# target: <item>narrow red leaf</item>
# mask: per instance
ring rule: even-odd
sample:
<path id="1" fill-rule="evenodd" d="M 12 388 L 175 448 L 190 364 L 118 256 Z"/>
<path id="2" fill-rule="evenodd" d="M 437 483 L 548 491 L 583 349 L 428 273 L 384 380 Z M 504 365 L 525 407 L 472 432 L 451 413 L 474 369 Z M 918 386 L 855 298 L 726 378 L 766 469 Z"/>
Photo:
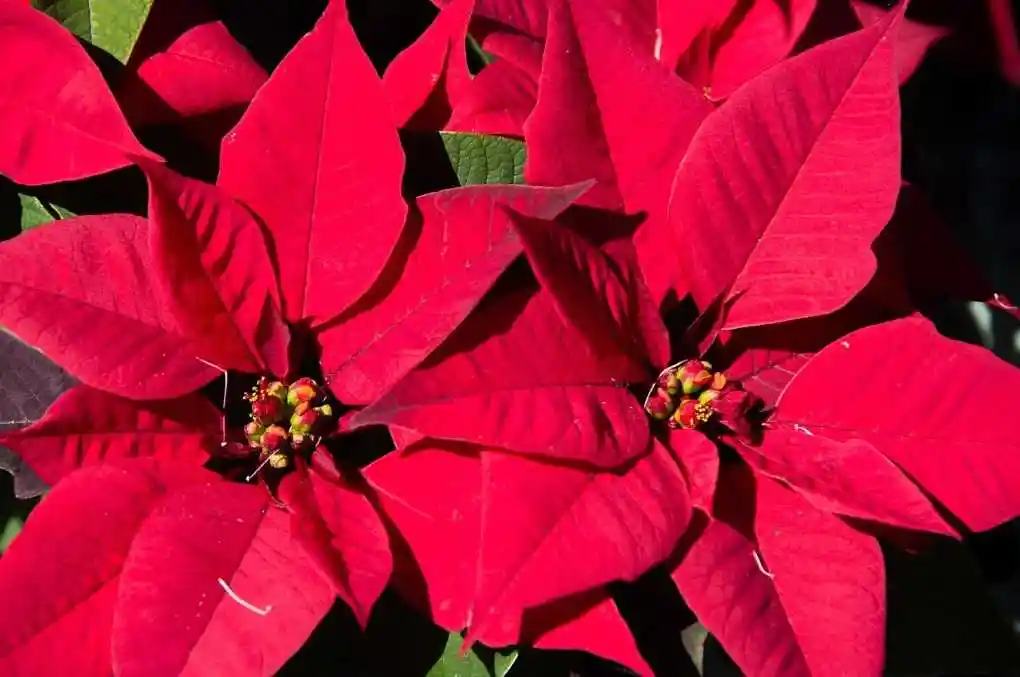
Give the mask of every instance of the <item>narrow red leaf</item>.
<path id="1" fill-rule="evenodd" d="M 289 331 L 280 314 L 280 299 L 276 277 L 260 225 L 245 208 L 214 186 L 184 177 L 160 165 L 141 163 L 149 183 L 150 246 L 152 251 L 152 264 L 163 300 L 191 339 L 198 355 L 224 369 L 285 376 L 288 372 Z"/>
<path id="2" fill-rule="evenodd" d="M 406 572 L 396 583 L 411 599 L 427 603 L 437 623 L 454 631 L 468 626 L 468 641 L 478 640 L 496 646 L 515 643 L 520 635 L 521 611 L 619 579 L 632 580 L 666 557 L 690 520 L 691 508 L 682 474 L 661 446 L 621 474 L 595 472 L 545 464 L 502 452 L 420 444 L 413 453 L 385 458 L 367 469 L 367 477 L 377 489 L 385 510 L 406 540 L 425 582 L 423 591 Z"/>
<path id="3" fill-rule="evenodd" d="M 347 403 L 366 403 L 374 401 L 427 357 L 460 325 L 522 249 L 514 224 L 527 216 L 551 220 L 588 187 L 584 184 L 557 189 L 510 186 L 475 186 L 438 192 L 420 197 L 417 202 L 422 218 L 420 230 L 409 225 L 392 262 L 371 292 L 334 323 L 324 326 L 317 334 L 322 350 L 322 369 L 335 396 Z"/>
<path id="4" fill-rule="evenodd" d="M 858 330 L 823 350 L 797 374 L 779 400 L 773 423 L 839 441 L 860 440 L 869 444 L 906 471 L 924 489 L 974 530 L 989 529 L 1020 514 L 1020 472 L 1016 469 L 1020 453 L 1012 425 L 1020 372 L 984 349 L 943 338 L 927 320 L 910 317 Z"/>
<path id="5" fill-rule="evenodd" d="M 722 521 L 711 521 L 683 553 L 671 575 L 684 599 L 700 621 L 718 640 L 745 674 L 757 677 L 811 677 L 810 672 L 771 579 L 756 565 L 754 546 L 737 531 Z"/>
<path id="6" fill-rule="evenodd" d="M 393 566 L 386 529 L 372 504 L 367 497 L 333 470 L 327 473 L 301 466 L 296 471 L 286 476 L 280 486 L 279 495 L 291 512 L 291 531 L 336 592 L 352 610 L 363 627 L 367 625 L 373 607 L 389 581 Z"/>
<path id="7" fill-rule="evenodd" d="M 785 482 L 822 510 L 905 528 L 954 536 L 956 532 L 940 517 L 932 504 L 907 476 L 868 442 L 856 439 L 839 442 L 807 432 L 805 427 L 780 424 L 768 427 L 761 445 L 738 444 L 738 450 L 747 462 L 761 473 Z"/>
<path id="8" fill-rule="evenodd" d="M 223 139 L 220 185 L 251 208 L 266 222 L 279 267 L 286 317 L 291 323 L 308 319 L 321 325 L 355 303 L 374 283 L 397 243 L 408 209 L 401 196 L 404 157 L 379 77 L 362 49 L 349 22 L 344 2 L 330 2 L 314 29 L 289 53 L 254 99 L 238 126 Z"/>
<path id="9" fill-rule="evenodd" d="M 77 386 L 60 396 L 39 421 L 25 428 L 0 435 L 0 443 L 16 452 L 43 481 L 52 486 L 77 468 L 137 457 L 152 457 L 175 464 L 201 466 L 221 444 L 221 413 L 200 395 L 191 395 L 172 400 L 135 402 L 84 386 Z"/>
<path id="10" fill-rule="evenodd" d="M 435 20 L 413 44 L 396 56 L 387 67 L 382 79 L 383 87 L 392 110 L 394 123 L 402 128 L 433 94 L 443 97 L 444 108 L 450 109 L 452 101 L 457 99 L 461 89 L 469 84 L 471 77 L 469 73 L 465 48 L 469 21 L 475 2 L 471 0 L 453 0 L 444 6 Z"/>
<path id="11" fill-rule="evenodd" d="M 183 476 L 172 465 L 159 468 L 146 462 L 122 467 L 110 465 L 91 467 L 73 473 L 52 490 L 33 512 L 24 529 L 0 561 L 0 588 L 6 613 L 0 614 L 0 670 L 6 675 L 45 675 L 57 673 L 86 677 L 108 677 L 113 673 L 110 648 L 111 630 L 117 599 L 119 576 L 137 531 L 171 486 L 216 476 L 198 469 L 182 468 Z"/>
<path id="12" fill-rule="evenodd" d="M 134 537 L 120 577 L 112 636 L 114 673 L 127 677 L 173 677 L 190 674 L 254 675 L 272 677 L 302 645 L 332 605 L 334 597 L 326 581 L 319 576 L 308 557 L 291 541 L 286 513 L 268 504 L 267 492 L 257 487 L 218 482 L 183 488 L 168 495 L 143 522 Z"/>
<path id="13" fill-rule="evenodd" d="M 134 399 L 164 399 L 190 393 L 215 378 L 218 371 L 199 361 L 179 325 L 159 302 L 155 282 L 149 274 L 153 264 L 149 254 L 147 221 L 127 214 L 72 218 L 27 232 L 0 245 L 0 323 L 88 385 Z"/>
<path id="14" fill-rule="evenodd" d="M 904 83 L 910 78 L 920 65 L 929 48 L 936 42 L 950 33 L 948 29 L 942 27 L 923 24 L 909 19 L 904 19 L 898 35 L 896 50 L 897 71 L 900 84 Z M 880 22 L 888 16 L 891 12 L 880 7 L 857 0 L 852 0 L 852 7 L 863 25 L 867 26 Z"/>
<path id="15" fill-rule="evenodd" d="M 570 651 L 584 651 L 615 662 L 625 666 L 639 675 L 652 675 L 652 670 L 641 654 L 631 631 L 613 600 L 603 591 L 584 596 L 594 598 L 594 603 L 577 615 L 540 634 L 531 643 L 536 649 Z"/>
<path id="16" fill-rule="evenodd" d="M 877 677 L 883 674 L 885 647 L 885 574 L 881 548 L 873 537 L 856 531 L 831 514 L 820 511 L 790 490 L 767 478 L 761 478 L 758 483 L 755 531 L 765 565 L 774 577 L 774 584 L 812 675 L 818 677 L 842 675 Z"/>
<path id="17" fill-rule="evenodd" d="M 552 223 L 522 220 L 515 224 L 531 267 L 543 288 L 550 292 L 562 317 L 576 328 L 591 344 L 597 355 L 611 359 L 620 355 L 628 355 L 638 364 L 643 364 L 655 370 L 667 365 L 670 355 L 669 336 L 632 257 L 628 261 L 621 257 L 614 259 L 568 228 Z"/>
<path id="18" fill-rule="evenodd" d="M 670 429 L 664 445 L 670 452 L 681 466 L 687 479 L 694 507 L 710 512 L 714 503 L 720 468 L 719 454 L 714 444 L 704 435 L 696 431 L 680 429 Z"/>
<path id="19" fill-rule="evenodd" d="M 581 461 L 604 467 L 616 467 L 647 452 L 649 433 L 646 414 L 637 399 L 623 386 L 629 382 L 642 383 L 654 377 L 627 355 L 598 356 L 584 336 L 562 320 L 553 301 L 546 293 L 521 293 L 489 297 L 430 360 L 369 407 L 352 418 L 355 426 L 378 424 L 396 425 L 429 436 L 475 443 L 558 459 Z"/>
<path id="20" fill-rule="evenodd" d="M 3 1 L 0 5 L 0 62 L 6 64 L 0 76 L 0 173 L 21 184 L 36 185 L 78 179 L 110 171 L 129 164 L 128 154 L 136 154 L 159 160 L 157 156 L 146 151 L 133 135 L 98 69 L 74 36 L 51 18 L 24 3 Z"/>
<path id="21" fill-rule="evenodd" d="M 677 67 L 680 57 L 689 50 L 694 42 L 702 32 L 712 33 L 717 31 L 738 5 L 738 0 L 657 0 L 657 20 L 658 40 L 655 57 L 671 71 Z"/>
<path id="22" fill-rule="evenodd" d="M 530 183 L 559 184 L 593 177 L 600 181 L 587 198 L 590 204 L 613 208 L 623 205 L 629 212 L 647 212 L 650 218 L 663 218 L 674 174 L 695 131 L 713 107 L 690 85 L 660 68 L 650 50 L 642 52 L 637 34 L 613 24 L 611 2 L 551 2 L 548 39 L 536 107 L 524 128 L 529 149 L 525 175 Z"/>
<path id="23" fill-rule="evenodd" d="M 701 126 L 677 174 L 670 205 L 675 264 L 683 270 L 698 305 L 704 308 L 725 291 L 729 304 L 724 328 L 732 329 L 827 314 L 843 306 L 866 285 L 876 268 L 870 245 L 891 217 L 900 185 L 899 105 L 893 66 L 893 33 L 896 23 L 893 19 L 824 44 L 771 69 L 743 88 Z"/>
<path id="24" fill-rule="evenodd" d="M 698 86 L 707 88 L 706 92 L 715 100 L 727 99 L 738 88 L 762 72 L 785 59 L 792 51 L 815 11 L 816 0 L 785 0 L 781 2 L 747 2 L 729 3 L 732 10 L 720 21 L 725 6 L 719 8 L 714 16 L 715 22 L 707 24 L 681 58 L 678 71 L 684 78 Z"/>

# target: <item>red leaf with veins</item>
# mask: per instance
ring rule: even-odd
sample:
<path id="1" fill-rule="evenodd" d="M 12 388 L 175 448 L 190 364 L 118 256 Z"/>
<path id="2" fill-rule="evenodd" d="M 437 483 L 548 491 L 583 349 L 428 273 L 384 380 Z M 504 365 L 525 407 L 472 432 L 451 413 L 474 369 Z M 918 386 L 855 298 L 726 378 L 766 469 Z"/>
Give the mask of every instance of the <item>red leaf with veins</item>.
<path id="1" fill-rule="evenodd" d="M 624 252 L 615 260 L 571 230 L 556 224 L 522 220 L 515 224 L 522 241 L 524 251 L 541 286 L 551 294 L 562 317 L 576 328 L 594 348 L 597 355 L 604 355 L 611 359 L 618 355 L 629 355 L 635 363 L 662 367 L 669 361 L 670 349 L 668 333 L 633 261 L 627 261 Z"/>
<path id="2" fill-rule="evenodd" d="M 934 507 L 917 486 L 897 467 L 868 442 L 858 439 L 839 442 L 808 432 L 803 427 L 778 424 L 768 427 L 761 445 L 738 444 L 737 449 L 749 464 L 763 474 L 785 482 L 822 510 L 914 530 L 932 532 L 953 536 L 957 533 L 940 517 Z"/>
<path id="3" fill-rule="evenodd" d="M 730 303 L 724 328 L 732 329 L 827 314 L 842 307 L 867 284 L 876 268 L 870 246 L 892 215 L 900 185 L 899 105 L 893 67 L 892 35 L 896 22 L 885 22 L 821 45 L 767 72 L 739 91 L 701 126 L 677 174 L 670 205 L 675 262 L 685 273 L 697 303 L 704 308 L 724 292 Z"/>
<path id="4" fill-rule="evenodd" d="M 374 283 L 397 243 L 408 209 L 401 196 L 404 157 L 379 78 L 349 24 L 344 2 L 330 2 L 313 30 L 298 42 L 256 97 L 236 128 L 224 138 L 219 184 L 250 207 L 266 222 L 279 268 L 286 316 L 290 322 L 312 320 L 316 325 L 331 320 L 358 300 Z"/>
<path id="5" fill-rule="evenodd" d="M 837 441 L 862 440 L 906 471 L 920 486 L 974 530 L 986 530 L 1020 515 L 1020 451 L 1013 426 L 1016 393 L 1020 387 L 1020 372 L 986 350 L 944 338 L 925 319 L 908 318 L 861 329 L 826 347 L 798 373 L 779 400 L 772 425 L 799 428 Z"/>
<path id="6" fill-rule="evenodd" d="M 217 371 L 199 361 L 179 324 L 157 300 L 156 284 L 149 274 L 153 265 L 148 248 L 148 222 L 125 214 L 66 219 L 25 233 L 0 245 L 0 323 L 86 384 L 132 399 L 164 399 L 190 393 L 217 377 Z"/>
<path id="7" fill-rule="evenodd" d="M 646 211 L 650 218 L 663 218 L 673 176 L 695 131 L 712 108 L 693 87 L 661 69 L 650 51 L 641 51 L 639 38 L 625 27 L 613 25 L 611 3 L 558 1 L 551 3 L 548 38 L 536 107 L 524 128 L 529 150 L 525 172 L 529 183 L 558 184 L 595 177 L 600 181 L 590 195 L 588 203 L 611 208 L 623 205 L 630 212 Z"/>
<path id="8" fill-rule="evenodd" d="M 452 102 L 458 98 L 460 92 L 471 80 L 465 51 L 469 19 L 474 5 L 474 0 L 452 0 L 440 12 L 436 19 L 414 43 L 396 56 L 386 69 L 382 81 L 393 115 L 394 123 L 402 128 L 433 97 L 441 97 L 441 104 L 448 116 Z"/>
<path id="9" fill-rule="evenodd" d="M 115 673 L 124 677 L 176 677 L 180 675 L 249 675 L 272 677 L 303 644 L 333 604 L 334 594 L 305 553 L 292 542 L 286 513 L 269 505 L 268 495 L 262 488 L 215 481 L 184 488 L 167 495 L 135 532 L 120 578 L 112 640 Z M 231 596 L 220 581 L 230 587 Z"/>
<path id="10" fill-rule="evenodd" d="M 5 614 L 0 614 L 0 671 L 7 675 L 35 675 L 66 674 L 78 677 L 109 677 L 113 672 L 110 648 L 112 622 L 117 604 L 119 577 L 137 531 L 170 489 L 175 486 L 216 477 L 210 473 L 192 467 L 166 466 L 158 469 L 147 461 L 126 466 L 100 466 L 76 471 L 53 489 L 33 512 L 24 529 L 0 561 L 0 595 L 4 601 Z"/>
<path id="11" fill-rule="evenodd" d="M 706 87 L 710 96 L 716 100 L 727 98 L 739 87 L 767 69 L 779 63 L 791 53 L 815 10 L 816 0 L 784 0 L 776 1 L 731 3 L 734 9 L 719 23 L 718 18 L 726 7 L 720 7 L 714 17 L 715 21 L 705 24 L 702 31 L 686 50 L 679 63 L 678 72 L 688 81 L 700 87 Z M 664 31 L 663 40 L 668 36 Z"/>
<path id="12" fill-rule="evenodd" d="M 24 3 L 3 1 L 0 5 L 0 61 L 6 64 L 0 79 L 0 114 L 3 124 L 0 133 L 0 173 L 21 184 L 36 185 L 78 179 L 110 171 L 128 165 L 128 153 L 160 159 L 145 150 L 133 135 L 98 69 L 73 35 L 49 17 Z"/>
<path id="13" fill-rule="evenodd" d="M 766 406 L 770 407 L 774 406 L 778 398 L 789 382 L 813 355 L 781 349 L 749 347 L 743 350 L 736 359 L 725 371 L 728 378 L 742 383 L 747 390 L 762 399 Z"/>
<path id="14" fill-rule="evenodd" d="M 154 270 L 164 302 L 172 311 L 193 342 L 197 353 L 222 368 L 257 373 L 288 374 L 289 331 L 280 314 L 280 300 L 276 277 L 260 225 L 246 209 L 214 186 L 184 177 L 160 165 L 144 162 L 141 167 L 149 180 L 150 243 Z"/>
<path id="15" fill-rule="evenodd" d="M 772 581 L 758 567 L 754 559 L 754 545 L 732 527 L 721 521 L 710 521 L 683 552 L 671 575 L 683 597 L 702 624 L 714 635 L 745 674 L 757 677 L 811 677 L 808 668 Z"/>
<path id="16" fill-rule="evenodd" d="M 816 677 L 847 675 L 878 677 L 883 674 L 885 634 L 885 578 L 883 557 L 878 542 L 873 537 L 856 531 L 836 517 L 815 508 L 792 491 L 767 478 L 758 478 L 755 531 L 765 564 L 774 576 L 774 584 L 812 675 Z"/>
<path id="17" fill-rule="evenodd" d="M 52 485 L 78 468 L 138 457 L 153 457 L 164 461 L 199 467 L 221 446 L 221 413 L 199 394 L 171 400 L 140 402 L 131 401 L 84 386 L 78 386 L 61 395 L 39 421 L 25 428 L 0 435 L 0 444 L 11 448 L 46 483 Z"/>
<path id="18" fill-rule="evenodd" d="M 389 581 L 393 566 L 386 528 L 368 498 L 340 476 L 330 462 L 324 468 L 322 463 L 311 469 L 299 461 L 298 469 L 283 478 L 278 495 L 291 512 L 291 529 L 297 542 L 303 546 L 318 569 L 353 612 L 362 627 L 366 626 L 373 607 Z M 315 456 L 323 456 L 326 452 L 319 450 Z"/>
<path id="19" fill-rule="evenodd" d="M 929 48 L 936 42 L 950 33 L 948 29 L 943 27 L 927 25 L 904 18 L 899 32 L 896 47 L 897 72 L 900 84 L 904 83 L 910 78 L 920 65 Z M 880 22 L 896 9 L 890 11 L 858 0 L 854 0 L 851 4 L 862 24 L 867 26 Z"/>
<path id="20" fill-rule="evenodd" d="M 388 456 L 369 467 L 365 475 L 377 489 L 383 508 L 405 539 L 428 587 L 421 591 L 407 570 L 398 568 L 397 586 L 412 599 L 428 605 L 436 622 L 449 630 L 469 629 L 467 639 L 497 646 L 515 643 L 520 635 L 521 612 L 530 608 L 619 579 L 632 580 L 665 558 L 687 526 L 691 513 L 684 480 L 673 459 L 659 446 L 621 474 L 595 472 L 540 463 L 508 453 L 424 442 L 408 453 Z"/>
<path id="21" fill-rule="evenodd" d="M 623 386 L 628 382 L 644 382 L 652 378 L 640 363 L 624 354 L 598 356 L 584 336 L 562 320 L 548 293 L 519 293 L 490 296 L 431 359 L 376 402 L 352 418 L 354 427 L 381 423 L 406 428 L 428 436 L 475 443 L 558 459 L 581 461 L 604 467 L 615 467 L 647 452 L 649 435 L 647 417 L 639 401 Z"/>
<path id="22" fill-rule="evenodd" d="M 372 290 L 348 312 L 319 331 L 323 371 L 334 395 L 346 403 L 367 403 L 375 400 L 415 367 L 460 325 L 522 249 L 514 224 L 526 218 L 553 219 L 588 187 L 584 184 L 558 189 L 511 186 L 475 186 L 438 192 L 420 197 L 417 204 L 422 216 L 420 228 L 413 221 L 405 231 L 397 254 Z"/>

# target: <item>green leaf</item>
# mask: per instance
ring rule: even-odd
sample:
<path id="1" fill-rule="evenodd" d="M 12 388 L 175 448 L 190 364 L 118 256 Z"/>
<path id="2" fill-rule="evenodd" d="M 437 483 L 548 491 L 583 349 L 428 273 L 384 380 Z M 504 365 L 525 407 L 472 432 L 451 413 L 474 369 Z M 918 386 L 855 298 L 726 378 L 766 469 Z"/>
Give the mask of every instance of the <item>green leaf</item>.
<path id="1" fill-rule="evenodd" d="M 475 53 L 483 64 L 486 65 L 490 64 L 496 60 L 496 57 L 492 54 L 483 49 L 479 42 L 472 36 L 468 34 L 467 41 L 469 49 Z"/>
<path id="2" fill-rule="evenodd" d="M 439 132 L 444 146 L 461 185 L 486 184 L 524 184 L 523 173 L 526 154 L 525 145 L 522 141 L 498 136 L 470 133 L 449 132 Z"/>
<path id="3" fill-rule="evenodd" d="M 60 219 L 69 218 L 76 215 L 72 212 L 34 196 L 18 194 L 21 207 L 21 230 L 24 231 Z"/>
<path id="4" fill-rule="evenodd" d="M 107 52 L 123 63 L 127 63 L 150 10 L 153 0 L 32 0 L 32 5 L 55 19 L 72 32 L 87 42 Z"/>
<path id="5" fill-rule="evenodd" d="M 462 656 L 461 649 L 463 642 L 462 636 L 457 633 L 450 633 L 443 654 L 425 677 L 505 677 L 516 660 L 518 655 L 516 651 L 506 654 L 499 654 L 485 647 L 477 646 Z"/>
<path id="6" fill-rule="evenodd" d="M 507 654 L 495 653 L 495 677 L 505 677 L 510 671 L 513 666 L 516 662 L 519 655 L 517 651 L 513 651 Z"/>
<path id="7" fill-rule="evenodd" d="M 13 540 L 20 532 L 24 523 L 21 518 L 12 516 L 6 522 L 0 530 L 0 553 L 5 552 Z"/>

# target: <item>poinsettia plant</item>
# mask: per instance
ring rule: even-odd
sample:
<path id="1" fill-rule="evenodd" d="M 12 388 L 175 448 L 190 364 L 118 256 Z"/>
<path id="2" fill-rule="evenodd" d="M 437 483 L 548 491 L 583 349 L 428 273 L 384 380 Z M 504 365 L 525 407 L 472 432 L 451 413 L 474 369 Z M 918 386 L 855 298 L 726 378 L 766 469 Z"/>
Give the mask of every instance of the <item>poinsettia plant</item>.
<path id="1" fill-rule="evenodd" d="M 0 107 L 0 171 L 20 193 L 22 233 L 0 245 L 0 335 L 12 358 L 0 377 L 0 460 L 23 496 L 46 494 L 0 561 L 0 665 L 13 675 L 270 675 L 298 670 L 291 658 L 342 614 L 371 636 L 391 590 L 399 615 L 423 619 L 437 641 L 422 673 L 521 674 L 563 650 L 581 650 L 650 676 L 694 669 L 674 617 L 655 621 L 674 640 L 663 657 L 636 620 L 633 597 L 654 580 L 751 676 L 881 675 L 887 670 L 887 550 L 929 551 L 1020 517 L 1017 439 L 1010 425 L 1020 372 L 985 349 L 944 337 L 924 314 L 946 299 L 973 300 L 1016 314 L 935 218 L 903 172 L 899 89 L 948 31 L 863 2 L 716 3 L 633 0 L 449 0 L 390 63 L 380 63 L 358 3 L 330 0 L 282 59 L 265 67 L 234 37 L 233 15 L 214 3 L 89 2 L 84 25 L 69 3 L 0 0 L 0 92 L 20 94 L 21 105 Z M 144 208 L 73 214 L 45 191 L 100 180 L 118 186 L 118 206 L 140 198 Z M 203 161 L 180 157 L 167 138 L 197 140 Z M 402 629 L 386 635 L 387 652 L 414 644 Z"/>

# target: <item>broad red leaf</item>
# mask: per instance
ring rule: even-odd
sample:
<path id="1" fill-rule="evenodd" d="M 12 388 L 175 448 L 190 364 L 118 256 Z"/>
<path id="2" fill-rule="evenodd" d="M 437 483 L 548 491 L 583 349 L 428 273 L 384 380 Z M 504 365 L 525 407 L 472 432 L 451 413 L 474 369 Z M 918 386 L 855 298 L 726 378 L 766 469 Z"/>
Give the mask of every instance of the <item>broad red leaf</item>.
<path id="1" fill-rule="evenodd" d="M 799 428 L 810 433 L 840 441 L 863 440 L 905 470 L 923 488 L 974 530 L 989 529 L 1020 514 L 1020 473 L 1017 468 L 1020 451 L 1012 426 L 1016 392 L 1020 385 L 1020 372 L 984 349 L 942 338 L 928 321 L 912 317 L 862 329 L 825 348 L 797 374 L 779 400 L 773 424 Z"/>
<path id="2" fill-rule="evenodd" d="M 775 588 L 813 676 L 848 675 L 877 677 L 883 674 L 885 639 L 885 574 L 881 549 L 873 537 L 856 531 L 833 515 L 819 510 L 790 490 L 767 478 L 760 478 L 758 483 L 755 531 L 765 564 L 773 576 Z"/>
<path id="3" fill-rule="evenodd" d="M 177 121 L 178 117 L 193 117 L 247 105 L 267 79 L 266 72 L 233 37 L 225 25 L 218 21 L 205 21 L 182 32 L 168 44 L 155 49 L 145 50 L 145 32 L 133 51 L 131 64 L 136 66 L 136 78 L 127 79 L 127 86 L 117 93 L 135 124 L 157 124 Z M 146 30 L 163 16 L 155 14 L 162 9 L 156 2 L 146 24 Z M 154 93 L 162 105 L 153 105 L 150 99 Z M 178 9 L 179 2 L 171 6 Z"/>
<path id="4" fill-rule="evenodd" d="M 900 84 L 906 83 L 920 65 L 928 49 L 937 41 L 949 34 L 949 30 L 943 27 L 927 25 L 908 19 L 904 19 L 898 35 L 896 50 L 897 71 Z M 855 13 L 865 27 L 879 22 L 886 18 L 890 12 L 880 7 L 857 0 L 851 2 Z"/>
<path id="5" fill-rule="evenodd" d="M 130 467 L 100 466 L 81 470 L 67 477 L 43 499 L 0 562 L 0 588 L 6 613 L 0 614 L 0 670 L 6 675 L 46 675 L 56 673 L 87 677 L 109 677 L 113 672 L 110 649 L 111 629 L 117 600 L 119 576 L 137 531 L 171 486 L 213 475 L 199 470 L 164 467 L 157 473 L 152 465 L 134 465 Z"/>
<path id="6" fill-rule="evenodd" d="M 24 3 L 3 1 L 0 5 L 0 61 L 6 65 L 0 77 L 0 173 L 21 184 L 36 185 L 78 179 L 110 171 L 128 165 L 128 153 L 160 159 L 144 149 L 132 133 L 98 69 L 73 35 L 49 17 Z"/>
<path id="7" fill-rule="evenodd" d="M 389 456 L 367 468 L 366 475 L 378 491 L 384 509 L 408 544 L 426 588 L 415 584 L 414 572 L 398 568 L 396 584 L 411 599 L 427 606 L 436 622 L 449 630 L 469 629 L 468 639 L 496 646 L 516 643 L 520 632 L 521 611 L 619 579 L 632 580 L 667 556 L 690 519 L 691 509 L 682 473 L 661 446 L 621 474 L 594 472 L 540 463 L 510 454 L 424 442 L 406 454 Z"/>
<path id="8" fill-rule="evenodd" d="M 524 136 L 524 124 L 535 106 L 538 94 L 536 81 L 532 76 L 509 60 L 497 60 L 487 66 L 467 85 L 460 91 L 454 103 L 453 112 L 445 129 L 452 131 L 482 133 L 520 138 Z"/>
<path id="9" fill-rule="evenodd" d="M 149 181 L 150 243 L 154 273 L 164 302 L 192 341 L 198 355 L 224 369 L 285 376 L 288 372 L 289 331 L 280 314 L 280 297 L 274 268 L 266 249 L 266 242 L 259 224 L 246 209 L 214 186 L 186 178 L 160 165 L 144 162 L 141 166 Z"/>
<path id="10" fill-rule="evenodd" d="M 599 183 L 587 197 L 588 204 L 613 208 L 623 205 L 630 212 L 648 211 L 649 218 L 663 218 L 673 176 L 696 129 L 712 108 L 693 87 L 659 68 L 650 51 L 640 52 L 637 37 L 611 22 L 612 2 L 551 2 L 548 38 L 536 107 L 524 128 L 529 150 L 525 173 L 529 183 L 554 185 L 595 177 Z"/>
<path id="11" fill-rule="evenodd" d="M 721 521 L 711 521 L 682 554 L 671 575 L 682 595 L 701 623 L 714 635 L 745 674 L 757 677 L 810 677 L 810 672 L 772 581 L 759 568 L 754 559 L 754 546 L 736 530 Z"/>
<path id="12" fill-rule="evenodd" d="M 640 675 L 650 675 L 653 671 L 640 653 L 633 634 L 621 615 L 614 601 L 603 591 L 595 591 L 594 594 L 583 595 L 586 606 L 579 614 L 568 619 L 543 632 L 530 643 L 537 649 L 551 650 L 584 651 L 623 665 Z M 541 617 L 542 609 L 535 613 Z M 526 631 L 530 621 L 526 621 Z"/>
<path id="13" fill-rule="evenodd" d="M 771 69 L 740 90 L 701 126 L 678 172 L 670 204 L 676 263 L 685 273 L 697 304 L 704 309 L 721 293 L 729 295 L 725 327 L 730 329 L 826 314 L 841 308 L 866 285 L 876 268 L 870 245 L 891 217 L 900 185 L 899 105 L 893 66 L 893 19 L 824 44 Z"/>
<path id="14" fill-rule="evenodd" d="M 649 436 L 647 416 L 637 399 L 623 386 L 628 382 L 642 383 L 652 378 L 641 365 L 626 355 L 598 356 L 586 338 L 563 320 L 549 294 L 524 292 L 490 296 L 424 365 L 351 420 L 354 426 L 377 424 L 397 425 L 428 436 L 464 441 L 559 459 L 579 461 L 612 468 L 647 452 Z"/>
<path id="15" fill-rule="evenodd" d="M 448 116 L 452 102 L 470 81 L 465 45 L 469 20 L 475 0 L 452 0 L 440 12 L 436 19 L 414 43 L 395 57 L 387 67 L 382 80 L 383 86 L 392 111 L 394 123 L 402 128 L 417 113 L 431 96 L 439 96 Z"/>
<path id="16" fill-rule="evenodd" d="M 417 204 L 422 216 L 420 230 L 409 224 L 393 261 L 369 294 L 336 321 L 318 331 L 323 371 L 334 395 L 348 403 L 368 403 L 376 399 L 438 347 L 473 310 L 522 248 L 514 223 L 528 217 L 552 220 L 587 188 L 586 183 L 559 189 L 514 186 L 476 186 L 438 192 L 420 197 Z"/>
<path id="17" fill-rule="evenodd" d="M 135 457 L 152 457 L 177 464 L 201 466 L 221 444 L 221 413 L 200 395 L 191 395 L 173 400 L 138 402 L 128 400 L 82 385 L 68 391 L 58 398 L 39 421 L 23 429 L 0 435 L 0 443 L 16 452 L 43 481 L 52 485 L 77 468 Z"/>
<path id="18" fill-rule="evenodd" d="M 713 99 L 720 100 L 729 96 L 739 87 L 789 55 L 808 23 L 815 9 L 816 0 L 781 0 L 777 1 L 725 3 L 716 10 L 712 19 L 690 44 L 680 61 L 678 72 L 686 79 L 705 90 Z M 720 22 L 719 17 L 729 4 L 733 10 Z M 703 0 L 695 0 L 694 4 L 704 4 Z"/>
<path id="19" fill-rule="evenodd" d="M 0 323 L 45 354 L 85 384 L 123 396 L 140 399 L 170 398 L 192 392 L 217 376 L 216 370 L 198 361 L 179 324 L 160 303 L 150 271 L 153 265 L 148 248 L 148 222 L 130 215 L 107 215 L 64 220 L 23 234 L 0 245 Z"/>
<path id="20" fill-rule="evenodd" d="M 874 521 L 908 529 L 933 532 L 952 536 L 957 534 L 938 514 L 934 507 L 915 484 L 897 467 L 869 443 L 859 439 L 838 442 L 809 432 L 803 426 L 780 424 L 768 427 L 761 445 L 754 446 L 744 443 L 737 444 L 738 450 L 749 464 L 763 474 L 787 483 L 821 510 Z"/>
<path id="21" fill-rule="evenodd" d="M 333 604 L 334 596 L 327 582 L 317 573 L 309 557 L 292 542 L 286 512 L 270 505 L 265 491 L 257 487 L 218 482 L 205 483 L 175 491 L 155 507 L 134 535 L 120 578 L 112 636 L 113 660 L 116 674 L 125 677 L 175 677 L 179 675 L 250 675 L 270 677 L 298 650 Z"/>
<path id="22" fill-rule="evenodd" d="M 341 477 L 334 468 L 320 464 L 311 470 L 303 465 L 283 479 L 278 494 L 291 512 L 291 530 L 335 591 L 352 610 L 363 627 L 367 625 L 372 609 L 388 582 L 393 568 L 386 529 L 372 504 L 364 494 Z M 316 456 L 322 456 L 325 452 L 317 452 Z"/>
<path id="23" fill-rule="evenodd" d="M 219 184 L 254 210 L 267 224 L 278 263 L 287 320 L 326 323 L 358 300 L 374 283 L 397 243 L 408 210 L 400 194 L 405 157 L 378 76 L 358 42 L 347 16 L 344 2 L 331 2 L 311 33 L 302 38 L 262 88 L 236 128 L 224 138 Z"/>

